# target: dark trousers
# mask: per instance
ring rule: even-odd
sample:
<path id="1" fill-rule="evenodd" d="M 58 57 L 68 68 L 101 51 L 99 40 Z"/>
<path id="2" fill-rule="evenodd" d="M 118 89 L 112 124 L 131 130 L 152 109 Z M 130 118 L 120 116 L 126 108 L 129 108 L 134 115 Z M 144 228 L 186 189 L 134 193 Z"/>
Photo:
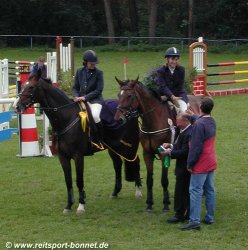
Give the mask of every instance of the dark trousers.
<path id="1" fill-rule="evenodd" d="M 180 173 L 182 174 L 176 176 L 175 192 L 174 197 L 174 207 L 175 213 L 176 211 L 175 217 L 182 219 L 188 218 L 189 216 L 189 211 L 190 203 L 189 194 L 190 174 L 189 172 L 184 172 L 186 173 Z"/>

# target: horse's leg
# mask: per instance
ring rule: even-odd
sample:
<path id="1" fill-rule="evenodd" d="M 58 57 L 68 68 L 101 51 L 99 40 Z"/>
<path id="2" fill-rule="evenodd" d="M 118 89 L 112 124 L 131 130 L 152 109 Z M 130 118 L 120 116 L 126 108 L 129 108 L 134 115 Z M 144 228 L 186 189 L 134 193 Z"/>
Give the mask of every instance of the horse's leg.
<path id="1" fill-rule="evenodd" d="M 79 193 L 79 205 L 77 209 L 77 214 L 81 214 L 81 213 L 85 212 L 85 203 L 86 195 L 84 189 L 84 157 L 80 154 L 75 158 L 76 176 L 76 181 Z"/>
<path id="2" fill-rule="evenodd" d="M 130 162 L 128 163 L 132 165 L 130 167 L 136 168 L 135 169 L 134 173 L 135 185 L 135 189 L 136 187 L 135 193 L 135 197 L 138 199 L 142 198 L 142 194 L 141 189 L 142 186 L 140 174 L 140 160 L 138 156 L 137 156 L 136 160 L 132 162 Z"/>
<path id="3" fill-rule="evenodd" d="M 61 165 L 63 169 L 65 180 L 67 188 L 68 197 L 67 202 L 67 204 L 63 212 L 63 213 L 67 213 L 72 210 L 71 209 L 71 208 L 74 202 L 74 198 L 72 184 L 71 166 L 70 159 L 69 159 L 65 157 L 60 154 L 59 153 L 59 158 Z"/>
<path id="4" fill-rule="evenodd" d="M 108 150 L 108 152 L 113 162 L 113 164 L 115 172 L 115 183 L 114 190 L 111 196 L 111 198 L 116 198 L 118 197 L 118 193 L 121 191 L 122 187 L 122 159 L 118 155 L 114 153 L 110 150 Z"/>
<path id="5" fill-rule="evenodd" d="M 162 171 L 161 180 L 161 184 L 163 188 L 163 204 L 164 206 L 162 210 L 163 213 L 167 213 L 169 210 L 169 206 L 170 202 L 169 195 L 168 187 L 169 183 L 168 176 L 168 168 L 165 168 L 163 164 L 162 165 Z"/>
<path id="6" fill-rule="evenodd" d="M 153 200 L 153 166 L 154 156 L 148 152 L 145 152 L 145 149 L 143 152 L 143 155 L 147 170 L 147 178 L 146 182 L 147 186 L 147 198 L 146 202 L 147 206 L 146 210 L 147 212 L 151 212 L 152 211 L 152 207 L 154 203 Z"/>

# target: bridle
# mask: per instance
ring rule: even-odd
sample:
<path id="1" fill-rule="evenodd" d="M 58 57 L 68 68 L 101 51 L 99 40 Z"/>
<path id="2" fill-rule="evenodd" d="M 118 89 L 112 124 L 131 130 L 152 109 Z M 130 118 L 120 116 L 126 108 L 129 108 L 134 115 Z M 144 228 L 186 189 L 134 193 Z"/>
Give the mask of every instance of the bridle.
<path id="1" fill-rule="evenodd" d="M 32 90 L 32 92 L 28 94 L 19 93 L 17 96 L 20 97 L 18 98 L 25 97 L 30 98 L 30 102 L 26 103 L 22 101 L 21 100 L 21 104 L 25 107 L 28 107 L 37 102 L 35 101 L 33 91 L 35 90 Z M 52 111 L 56 112 L 60 109 L 62 109 L 71 105 L 72 105 L 76 104 L 73 102 L 71 103 L 67 103 L 67 104 L 52 108 L 50 107 L 43 107 L 41 106 L 36 108 L 50 111 Z"/>
<path id="2" fill-rule="evenodd" d="M 22 93 L 18 94 L 19 100 L 22 106 L 26 107 L 25 108 L 30 106 L 35 103 L 36 103 L 33 92 L 34 92 L 34 88 L 33 90 L 32 88 L 31 93 L 27 94 Z M 67 132 L 75 125 L 80 121 L 80 118 L 78 117 L 75 119 L 61 131 L 59 133 L 58 131 L 55 133 L 57 137 L 60 136 L 64 135 Z M 64 105 L 59 106 L 54 108 L 48 107 L 41 107 L 43 106 L 37 107 L 37 108 L 45 110 L 57 112 L 58 111 L 61 109 L 62 109 L 71 105 L 74 105 L 78 103 L 73 102 L 72 103 L 68 103 Z M 29 101 L 26 103 L 22 101 L 21 97 L 25 97 L 29 98 Z M 78 104 L 78 105 L 81 111 L 82 110 L 81 105 Z"/>
<path id="3" fill-rule="evenodd" d="M 129 119 L 138 117 L 138 110 L 133 108 L 132 105 L 134 101 L 137 97 L 134 89 L 130 88 L 127 88 L 127 86 L 125 86 L 120 89 L 122 90 L 128 90 L 132 92 L 131 96 L 127 105 L 125 106 L 118 106 L 117 109 L 118 110 L 122 113 L 126 120 L 131 120 Z M 172 125 L 174 124 L 169 124 L 169 127 L 167 128 L 162 129 L 154 131 L 146 131 L 142 129 L 142 125 L 139 121 L 140 125 L 140 132 L 146 135 L 148 135 L 152 136 L 161 134 L 171 132 L 174 138 L 175 130 L 175 126 Z M 160 103 L 159 103 L 150 109 L 140 114 L 141 117 L 143 117 L 148 114 L 156 110 Z"/>
<path id="4" fill-rule="evenodd" d="M 131 88 L 122 87 L 121 90 L 121 91 L 128 90 L 132 91 L 132 94 L 127 105 L 125 106 L 119 106 L 118 104 L 117 109 L 118 110 L 119 110 L 125 118 L 127 120 L 131 120 L 129 119 L 138 117 L 138 110 L 133 108 L 132 105 L 134 101 L 137 97 L 134 90 Z"/>
<path id="5" fill-rule="evenodd" d="M 132 105 L 135 99 L 137 99 L 136 93 L 135 93 L 134 89 L 130 88 L 128 88 L 125 86 L 120 89 L 122 90 L 129 90 L 133 93 L 132 94 L 128 103 L 126 106 L 117 106 L 117 110 L 119 110 L 124 116 L 127 120 L 131 120 L 129 119 L 134 118 L 138 117 L 138 110 L 133 108 Z M 153 107 L 145 112 L 141 113 L 140 116 L 144 116 L 154 111 L 159 105 L 159 103 Z"/>

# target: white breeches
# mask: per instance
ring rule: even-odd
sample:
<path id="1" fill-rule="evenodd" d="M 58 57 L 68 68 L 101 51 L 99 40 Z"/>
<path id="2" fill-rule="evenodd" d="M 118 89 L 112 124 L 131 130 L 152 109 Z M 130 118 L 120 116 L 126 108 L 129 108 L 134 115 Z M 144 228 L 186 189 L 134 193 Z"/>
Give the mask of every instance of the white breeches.
<path id="1" fill-rule="evenodd" d="M 92 104 L 88 102 L 88 104 L 91 110 L 93 118 L 95 122 L 95 123 L 99 123 L 101 121 L 100 117 L 100 113 L 102 108 L 102 105 L 97 103 Z"/>
<path id="2" fill-rule="evenodd" d="M 188 106 L 185 101 L 184 101 L 180 99 L 179 98 L 178 102 L 180 106 L 179 111 L 180 112 L 185 112 L 188 108 Z"/>

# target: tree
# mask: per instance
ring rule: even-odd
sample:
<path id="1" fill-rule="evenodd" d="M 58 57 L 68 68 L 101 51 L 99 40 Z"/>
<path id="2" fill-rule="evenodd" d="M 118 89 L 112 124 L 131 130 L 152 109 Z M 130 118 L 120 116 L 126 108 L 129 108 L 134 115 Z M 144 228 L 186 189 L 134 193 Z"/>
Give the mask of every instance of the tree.
<path id="1" fill-rule="evenodd" d="M 157 0 L 148 0 L 148 5 L 149 9 L 148 7 L 149 13 L 149 25 L 148 29 L 149 33 L 149 37 L 151 37 L 149 40 L 150 43 L 154 43 L 155 39 L 153 37 L 155 37 L 156 31 L 157 12 Z"/>
<path id="2" fill-rule="evenodd" d="M 131 24 L 131 31 L 136 35 L 138 35 L 138 18 L 137 9 L 136 0 L 129 0 L 129 13 Z"/>
<path id="3" fill-rule="evenodd" d="M 115 42 L 114 36 L 115 36 L 113 21 L 111 7 L 111 0 L 104 0 L 105 13 L 106 17 L 107 27 L 109 39 L 109 44 L 111 44 Z"/>
<path id="4" fill-rule="evenodd" d="M 192 38 L 193 32 L 193 0 L 189 0 L 188 3 L 189 7 L 188 5 L 188 16 L 189 14 L 188 19 L 188 38 Z M 189 42 L 190 43 L 191 43 L 190 39 Z"/>

